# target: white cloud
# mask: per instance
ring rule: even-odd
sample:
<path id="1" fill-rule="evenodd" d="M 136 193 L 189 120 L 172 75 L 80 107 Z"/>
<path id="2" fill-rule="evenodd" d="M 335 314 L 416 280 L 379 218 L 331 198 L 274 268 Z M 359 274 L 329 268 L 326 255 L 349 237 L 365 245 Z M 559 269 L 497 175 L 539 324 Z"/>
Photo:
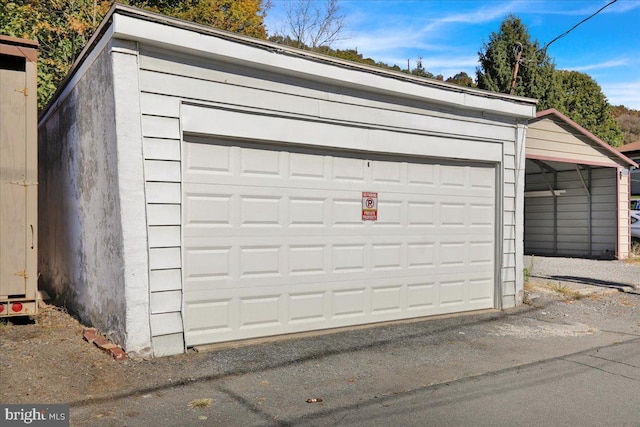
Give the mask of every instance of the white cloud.
<path id="1" fill-rule="evenodd" d="M 483 7 L 471 12 L 461 14 L 457 13 L 437 19 L 433 22 L 437 24 L 446 23 L 463 23 L 476 24 L 485 23 L 504 18 L 510 13 L 515 13 L 520 10 L 523 10 L 523 2 L 515 2 L 503 3 L 492 3 L 498 5 L 494 7 Z"/>
<path id="2" fill-rule="evenodd" d="M 610 68 L 625 66 L 629 64 L 629 60 L 625 58 L 620 59 L 615 59 L 599 63 L 578 66 L 568 67 L 566 69 L 583 72 L 584 71 L 596 70 Z M 564 69 L 565 67 L 557 67 Z"/>
<path id="3" fill-rule="evenodd" d="M 445 50 L 447 47 L 427 43 L 420 37 L 415 36 L 409 37 L 397 30 L 391 30 L 380 33 L 360 33 L 335 44 L 336 48 L 344 49 L 357 48 L 359 51 L 368 56 L 377 56 L 391 53 L 404 49 L 437 50 Z"/>
<path id="4" fill-rule="evenodd" d="M 382 20 L 378 11 L 369 16 L 366 11 L 359 10 L 358 17 L 351 21 L 353 28 L 348 38 L 337 43 L 334 47 L 344 49 L 355 48 L 365 56 L 371 57 L 378 61 L 405 66 L 408 57 L 413 61 L 418 56 L 424 56 L 425 66 L 428 70 L 427 59 L 431 57 L 431 52 L 450 52 L 456 47 L 430 42 L 438 39 L 444 26 L 452 26 L 463 24 L 475 25 L 502 19 L 508 14 L 527 3 L 515 1 L 506 3 L 502 2 L 490 3 L 493 7 L 481 7 L 467 13 L 456 13 L 436 15 L 437 11 L 433 11 L 434 18 L 421 17 L 422 24 L 416 24 L 416 15 L 408 16 L 395 15 Z M 463 65 L 476 67 L 478 57 L 464 58 Z M 441 61 L 435 60 L 433 67 L 455 66 L 450 63 L 444 64 L 447 59 Z M 417 56 L 415 52 L 422 52 Z"/>
<path id="5" fill-rule="evenodd" d="M 435 56 L 433 57 L 423 57 L 423 64 L 426 69 L 432 68 L 436 69 L 451 68 L 460 68 L 460 69 L 472 67 L 475 68 L 478 64 L 478 56 L 460 57 Z"/>
<path id="6" fill-rule="evenodd" d="M 640 110 L 640 80 L 636 81 L 602 84 L 602 88 L 610 104 L 615 105 L 623 105 L 631 109 Z"/>

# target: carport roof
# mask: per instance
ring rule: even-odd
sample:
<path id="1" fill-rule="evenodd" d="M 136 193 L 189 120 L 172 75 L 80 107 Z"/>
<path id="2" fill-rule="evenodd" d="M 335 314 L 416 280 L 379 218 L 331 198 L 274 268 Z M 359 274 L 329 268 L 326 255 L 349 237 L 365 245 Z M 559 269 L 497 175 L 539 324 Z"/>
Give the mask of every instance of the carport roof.
<path id="1" fill-rule="evenodd" d="M 630 143 L 618 148 L 618 152 L 619 151 L 623 153 L 629 153 L 633 152 L 640 151 L 640 141 L 636 141 L 638 142 Z"/>
<path id="2" fill-rule="evenodd" d="M 538 112 L 535 119 L 530 120 L 529 126 L 546 118 L 555 119 L 559 120 L 577 132 L 577 134 L 586 138 L 579 138 L 584 142 L 592 145 L 601 152 L 615 162 L 627 166 L 638 167 L 638 164 L 581 126 L 554 108 Z M 563 162 L 580 164 L 584 162 L 574 159 L 565 153 L 560 158 L 553 155 L 545 156 L 541 156 L 538 154 L 531 154 L 527 149 L 526 158 L 545 160 L 551 160 Z"/>

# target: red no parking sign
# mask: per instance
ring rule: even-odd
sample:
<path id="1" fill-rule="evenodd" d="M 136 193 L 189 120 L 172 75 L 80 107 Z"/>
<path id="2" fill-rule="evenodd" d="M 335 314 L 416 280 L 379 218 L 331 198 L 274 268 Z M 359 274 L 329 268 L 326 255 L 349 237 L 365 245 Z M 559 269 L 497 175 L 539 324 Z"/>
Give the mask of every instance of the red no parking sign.
<path id="1" fill-rule="evenodd" d="M 362 221 L 377 221 L 378 201 L 378 192 L 362 192 Z"/>

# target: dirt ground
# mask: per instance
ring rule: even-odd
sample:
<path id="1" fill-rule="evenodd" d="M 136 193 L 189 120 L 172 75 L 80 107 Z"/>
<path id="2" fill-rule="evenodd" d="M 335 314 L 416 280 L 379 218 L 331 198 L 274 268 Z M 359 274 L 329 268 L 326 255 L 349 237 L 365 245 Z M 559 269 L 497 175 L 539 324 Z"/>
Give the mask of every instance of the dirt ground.
<path id="1" fill-rule="evenodd" d="M 222 356 L 191 351 L 183 355 L 145 360 L 132 360 L 116 361 L 106 353 L 95 346 L 83 340 L 83 325 L 59 307 L 46 305 L 34 320 L 0 320 L 0 403 L 62 403 L 79 404 L 83 402 L 103 400 L 113 396 L 152 391 L 167 383 L 184 384 L 190 382 L 199 373 L 216 371 L 216 365 L 228 364 Z M 610 290 L 597 293 L 581 292 L 563 285 L 532 281 L 527 288 L 526 305 L 519 309 L 523 310 L 545 303 L 545 310 L 552 306 L 561 315 L 563 310 L 604 322 L 635 319 L 633 328 L 640 329 L 637 313 L 640 297 Z M 260 360 L 260 350 L 257 346 L 250 357 Z M 251 364 L 251 360 L 236 361 L 229 363 Z"/>
<path id="2" fill-rule="evenodd" d="M 163 383 L 172 372 L 176 372 L 175 379 L 180 378 L 180 366 L 190 356 L 185 354 L 175 357 L 150 360 L 132 360 L 116 361 L 106 353 L 83 339 L 84 326 L 63 310 L 47 304 L 33 319 L 17 318 L 0 320 L 0 384 L 0 401 L 6 403 L 67 403 L 88 400 L 96 397 L 125 392 L 141 385 L 152 387 L 161 378 Z"/>

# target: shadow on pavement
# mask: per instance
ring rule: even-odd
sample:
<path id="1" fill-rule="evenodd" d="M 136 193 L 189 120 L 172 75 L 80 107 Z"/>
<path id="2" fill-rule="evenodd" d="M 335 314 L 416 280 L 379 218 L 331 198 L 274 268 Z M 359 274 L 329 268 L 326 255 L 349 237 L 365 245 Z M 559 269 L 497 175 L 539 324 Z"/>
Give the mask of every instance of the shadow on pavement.
<path id="1" fill-rule="evenodd" d="M 622 292 L 627 292 L 630 290 L 636 290 L 636 285 L 627 283 L 623 283 L 606 281 L 598 279 L 582 277 L 572 276 L 561 276 L 557 275 L 549 276 L 540 276 L 534 275 L 531 277 L 550 280 L 555 280 L 564 282 L 568 282 L 592 286 L 603 287 L 605 288 L 616 289 Z"/>

